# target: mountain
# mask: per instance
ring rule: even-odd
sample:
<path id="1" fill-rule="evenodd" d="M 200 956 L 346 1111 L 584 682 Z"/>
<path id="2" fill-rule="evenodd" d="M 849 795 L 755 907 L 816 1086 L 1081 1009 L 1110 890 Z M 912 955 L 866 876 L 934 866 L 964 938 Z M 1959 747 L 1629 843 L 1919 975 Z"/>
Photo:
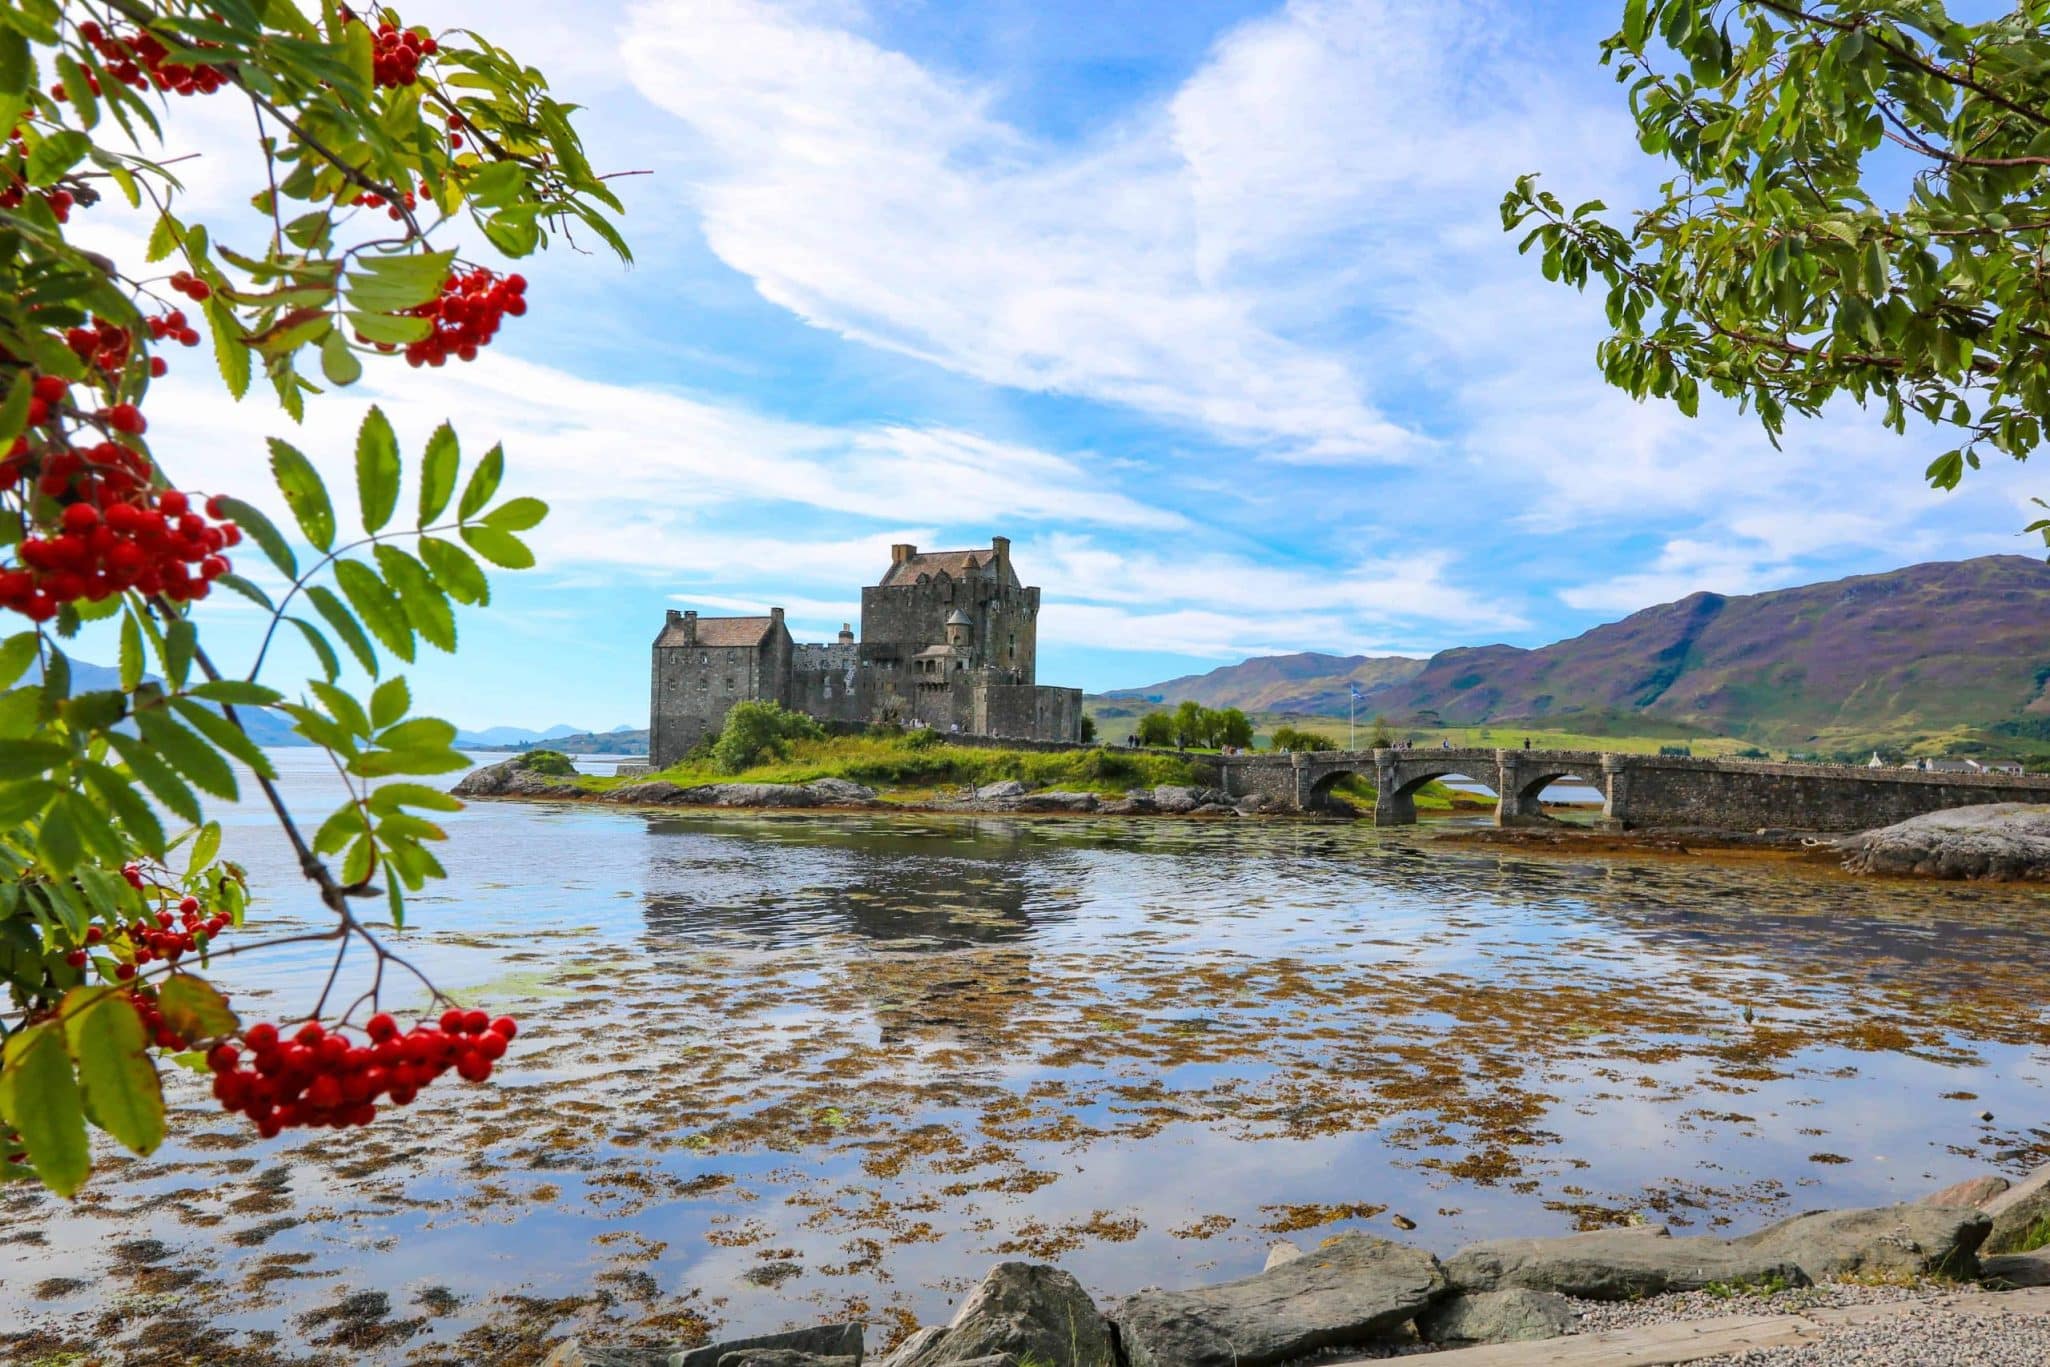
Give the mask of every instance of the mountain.
<path id="1" fill-rule="evenodd" d="M 508 748 L 544 740 L 553 740 L 587 733 L 581 728 L 559 724 L 541 731 L 511 726 L 496 726 L 475 730 L 458 730 L 457 745 L 487 748 Z"/>
<path id="2" fill-rule="evenodd" d="M 1427 662 L 1409 657 L 1338 656 L 1306 652 L 1287 655 L 1260 657 L 1198 675 L 1188 675 L 1143 688 L 1111 691 L 1106 698 L 1144 702 L 1192 700 L 1211 708 L 1238 707 L 1247 711 L 1279 711 L 1345 714 L 1349 702 L 1348 684 L 1357 683 L 1366 707 L 1376 695 L 1416 676 Z"/>
<path id="3" fill-rule="evenodd" d="M 1123 692 L 1123 696 L 1293 710 L 1344 715 L 1347 679 L 1372 664 L 1395 666 L 1363 706 L 1397 721 L 1433 717 L 1451 725 L 1516 720 L 1590 732 L 1646 719 L 1781 745 L 1977 727 L 2050 738 L 2050 566 L 2031 557 L 2008 555 L 1929 564 L 1741 597 L 1700 592 L 1535 650 L 1499 644 L 1448 650 L 1419 663 L 1304 654 L 1253 660 L 1203 675 Z M 1284 709 L 1274 698 L 1317 699 L 1317 706 Z"/>

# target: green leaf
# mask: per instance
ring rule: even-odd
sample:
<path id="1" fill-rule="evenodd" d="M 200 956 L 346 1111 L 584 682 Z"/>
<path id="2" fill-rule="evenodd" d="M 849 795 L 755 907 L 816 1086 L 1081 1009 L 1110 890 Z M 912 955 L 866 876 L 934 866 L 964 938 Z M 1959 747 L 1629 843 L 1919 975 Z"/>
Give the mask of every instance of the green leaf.
<path id="1" fill-rule="evenodd" d="M 158 1005 L 167 1023 L 176 1033 L 193 1042 L 220 1039 L 234 1034 L 240 1027 L 239 1017 L 229 1008 L 226 998 L 208 982 L 191 974 L 173 973 L 160 982 L 158 988 Z"/>
<path id="2" fill-rule="evenodd" d="M 433 332 L 432 324 L 424 318 L 357 311 L 351 311 L 345 315 L 352 329 L 368 342 L 400 346 L 423 340 Z"/>
<path id="3" fill-rule="evenodd" d="M 160 821 L 126 778 L 101 764 L 86 762 L 81 767 L 87 782 L 132 838 L 147 853 L 160 859 L 166 849 L 166 838 Z"/>
<path id="4" fill-rule="evenodd" d="M 171 705 L 186 722 L 213 742 L 215 746 L 240 760 L 255 773 L 265 778 L 276 778 L 276 771 L 270 760 L 241 727 L 213 708 L 191 698 L 172 698 Z"/>
<path id="5" fill-rule="evenodd" d="M 379 544 L 373 552 L 386 581 L 397 594 L 407 618 L 423 639 L 444 652 L 453 653 L 456 648 L 456 627 L 452 608 L 444 592 L 424 566 L 394 546 Z"/>
<path id="6" fill-rule="evenodd" d="M 378 656 L 362 626 L 341 599 L 324 586 L 315 585 L 308 588 L 306 594 L 321 616 L 338 635 L 366 672 L 375 677 L 379 669 Z"/>
<path id="7" fill-rule="evenodd" d="M 0 828 L 8 828 L 18 825 L 41 812 L 50 800 L 65 790 L 55 783 L 39 779 L 26 782 L 0 785 Z"/>
<path id="8" fill-rule="evenodd" d="M 246 394 L 250 383 L 252 360 L 252 350 L 244 344 L 245 331 L 230 301 L 217 292 L 205 302 L 204 309 L 209 322 L 217 366 L 231 395 L 239 400 Z"/>
<path id="9" fill-rule="evenodd" d="M 455 253 L 450 251 L 358 257 L 348 283 L 349 298 L 356 307 L 370 311 L 387 313 L 419 306 L 437 297 L 448 276 Z"/>
<path id="10" fill-rule="evenodd" d="M 331 681 L 339 675 L 341 668 L 340 661 L 332 647 L 321 633 L 309 623 L 299 618 L 286 618 L 299 630 L 309 647 L 316 655 L 326 678 Z"/>
<path id="11" fill-rule="evenodd" d="M 77 807 L 68 791 L 56 797 L 45 812 L 37 835 L 40 855 L 49 872 L 54 875 L 62 876 L 74 870 L 82 860 L 84 841 L 77 824 Z"/>
<path id="12" fill-rule="evenodd" d="M 53 1020 L 18 1030 L 7 1039 L 0 1055 L 0 1114 L 21 1136 L 39 1177 L 60 1196 L 69 1197 L 79 1189 L 90 1172 L 90 1155 L 82 1100 L 58 1020 Z"/>
<path id="13" fill-rule="evenodd" d="M 69 54 L 60 51 L 55 60 L 58 75 L 69 99 L 78 113 L 78 120 L 82 128 L 89 130 L 95 127 L 99 118 L 98 99 L 93 90 L 93 83 L 87 80 L 86 74 Z"/>
<path id="14" fill-rule="evenodd" d="M 403 718 L 411 707 L 410 689 L 403 676 L 395 676 L 376 687 L 372 695 L 366 732 L 385 729 Z"/>
<path id="15" fill-rule="evenodd" d="M 104 987 L 79 987 L 66 994 L 61 1007 L 61 1017 L 88 1112 L 95 1123 L 132 1151 L 145 1156 L 155 1150 L 164 1138 L 164 1107 L 160 1079 L 147 1053 L 150 1043 L 140 1019 L 124 993 Z"/>
<path id="16" fill-rule="evenodd" d="M 453 427 L 446 420 L 435 431 L 428 441 L 423 458 L 420 488 L 418 528 L 424 529 L 445 510 L 453 493 L 460 462 L 459 442 Z"/>
<path id="17" fill-rule="evenodd" d="M 321 341 L 320 356 L 323 375 L 335 386 L 348 386 L 360 379 L 363 372 L 362 363 L 344 335 L 338 328 L 327 332 Z"/>
<path id="18" fill-rule="evenodd" d="M 336 524 L 332 505 L 317 470 L 303 453 L 280 439 L 272 438 L 268 442 L 272 455 L 272 469 L 276 482 L 307 538 L 316 548 L 324 552 L 332 549 Z"/>
<path id="19" fill-rule="evenodd" d="M 379 732 L 375 738 L 377 744 L 391 750 L 428 749 L 443 749 L 453 746 L 456 736 L 456 728 L 445 720 L 429 717 L 420 717 L 407 720 Z"/>
<path id="20" fill-rule="evenodd" d="M 9 637 L 0 644 L 0 688 L 11 687 L 38 657 L 39 635 L 33 631 L 24 631 Z"/>
<path id="21" fill-rule="evenodd" d="M 401 468 L 396 437 L 389 421 L 379 407 L 372 405 L 359 428 L 356 450 L 356 466 L 360 505 L 364 529 L 374 534 L 387 524 L 396 506 L 400 486 Z"/>
<path id="22" fill-rule="evenodd" d="M 510 532 L 526 530 L 538 525 L 547 515 L 549 510 L 546 503 L 531 497 L 513 498 L 486 513 L 483 520 L 486 525 Z"/>
<path id="23" fill-rule="evenodd" d="M 368 801 L 371 811 L 381 816 L 398 811 L 401 807 L 418 807 L 436 811 L 451 812 L 462 810 L 464 805 L 460 800 L 439 789 L 425 785 L 400 782 L 392 782 L 377 786 L 369 794 Z"/>
<path id="24" fill-rule="evenodd" d="M 163 662 L 167 684 L 174 689 L 184 688 L 197 648 L 197 635 L 195 625 L 187 618 L 179 617 L 167 622 L 163 635 Z"/>
<path id="25" fill-rule="evenodd" d="M 69 745 L 45 741 L 12 740 L 0 742 L 0 781 L 13 781 L 40 776 L 52 769 L 67 764 L 74 753 Z"/>
<path id="26" fill-rule="evenodd" d="M 196 825 L 202 821 L 203 813 L 197 798 L 154 748 L 132 737 L 116 732 L 108 737 L 109 742 L 131 772 L 165 807 L 186 821 Z"/>
<path id="27" fill-rule="evenodd" d="M 20 373 L 0 404 L 0 449 L 9 448 L 26 428 L 33 391 L 33 380 L 27 373 Z"/>
<path id="28" fill-rule="evenodd" d="M 530 568 L 535 562 L 532 552 L 524 543 L 510 533 L 485 523 L 462 526 L 460 533 L 463 539 L 470 547 L 487 560 L 503 568 L 520 569 Z"/>
<path id="29" fill-rule="evenodd" d="M 152 228 L 146 247 L 145 260 L 152 263 L 164 260 L 178 249 L 183 239 L 183 229 L 176 219 L 167 214 L 159 214 Z"/>
<path id="30" fill-rule="evenodd" d="M 352 736 L 368 739 L 376 730 L 363 706 L 347 691 L 329 684 L 314 682 L 311 687 L 327 712 Z"/>
<path id="31" fill-rule="evenodd" d="M 245 680 L 223 679 L 204 682 L 189 691 L 190 696 L 220 703 L 258 707 L 269 707 L 282 700 L 284 695 L 277 690 Z"/>
<path id="32" fill-rule="evenodd" d="M 141 685 L 145 670 L 145 658 L 141 628 L 132 610 L 124 616 L 120 632 L 119 657 L 119 679 L 122 690 L 131 692 Z"/>
<path id="33" fill-rule="evenodd" d="M 25 175 L 29 184 L 36 187 L 49 186 L 72 169 L 90 151 L 91 141 L 84 133 L 68 129 L 50 133 L 37 143 L 28 156 Z"/>
<path id="34" fill-rule="evenodd" d="M 467 522 L 483 510 L 497 490 L 503 476 L 504 462 L 502 446 L 495 444 L 473 472 L 465 487 L 458 510 L 459 521 Z"/>
<path id="35" fill-rule="evenodd" d="M 221 496 L 219 500 L 224 512 L 254 540 L 278 569 L 289 579 L 296 579 L 298 574 L 296 558 L 286 540 L 267 516 L 252 505 L 230 496 Z"/>
<path id="36" fill-rule="evenodd" d="M 373 636 L 401 659 L 410 662 L 414 659 L 415 647 L 413 631 L 401 602 L 379 575 L 363 563 L 344 559 L 335 564 L 336 579 L 349 603 Z"/>
<path id="37" fill-rule="evenodd" d="M 230 801 L 238 797 L 239 790 L 231 768 L 218 752 L 198 736 L 179 725 L 159 709 L 137 713 L 136 721 L 144 739 L 154 747 L 162 758 L 199 789 Z"/>
<path id="38" fill-rule="evenodd" d="M 11 28 L 0 27 L 0 93 L 19 97 L 31 89 L 35 79 L 35 65 L 26 36 Z"/>
<path id="39" fill-rule="evenodd" d="M 470 554 L 453 543 L 430 537 L 423 537 L 419 544 L 420 555 L 435 578 L 450 595 L 459 602 L 479 606 L 488 605 L 490 596 L 487 577 Z"/>
<path id="40" fill-rule="evenodd" d="M 210 866 L 218 855 L 222 843 L 223 833 L 219 822 L 209 821 L 199 827 L 188 855 L 188 874 L 198 874 Z"/>

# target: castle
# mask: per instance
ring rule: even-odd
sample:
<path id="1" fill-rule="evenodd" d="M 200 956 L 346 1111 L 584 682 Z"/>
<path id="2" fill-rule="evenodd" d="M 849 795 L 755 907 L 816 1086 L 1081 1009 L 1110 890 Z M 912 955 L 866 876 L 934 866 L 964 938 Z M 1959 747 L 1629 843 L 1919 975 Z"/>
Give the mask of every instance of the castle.
<path id="1" fill-rule="evenodd" d="M 832 643 L 793 643 L 779 606 L 765 616 L 704 618 L 694 611 L 671 610 L 653 645 L 650 762 L 657 769 L 677 762 L 699 741 L 720 732 L 728 708 L 741 701 L 769 700 L 827 722 L 924 724 L 938 731 L 1030 740 L 1080 741 L 1082 715 L 1081 690 L 1035 684 L 1036 626 L 1041 590 L 1023 585 L 1012 564 L 1009 539 L 995 536 L 987 549 L 921 553 L 913 544 L 893 545 L 890 565 L 877 584 L 862 588 L 860 640 L 846 624 Z"/>

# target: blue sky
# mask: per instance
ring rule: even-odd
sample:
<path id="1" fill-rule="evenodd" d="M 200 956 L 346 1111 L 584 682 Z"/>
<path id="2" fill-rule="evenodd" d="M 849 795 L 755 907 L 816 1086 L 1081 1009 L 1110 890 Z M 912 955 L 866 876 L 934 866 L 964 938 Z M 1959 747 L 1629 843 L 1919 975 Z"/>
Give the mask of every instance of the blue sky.
<path id="1" fill-rule="evenodd" d="M 1942 496 L 1919 482 L 1939 435 L 1891 436 L 1854 407 L 1795 430 L 1777 453 L 1751 422 L 1708 401 L 1697 421 L 1606 391 L 1592 367 L 1599 303 L 1545 283 L 1500 230 L 1496 206 L 1516 174 L 1539 170 L 1563 197 L 1641 203 L 1664 171 L 1635 151 L 1620 92 L 1594 59 L 1618 5 L 1467 0 L 1302 0 L 1295 4 L 688 0 L 619 4 L 416 4 L 409 20 L 474 27 L 547 70 L 559 94 L 583 103 L 586 150 L 599 168 L 650 172 L 620 182 L 638 266 L 559 248 L 528 265 L 531 308 L 478 363 L 431 373 L 375 366 L 357 392 L 320 402 L 301 432 L 259 398 L 232 405 L 200 352 L 184 353 L 151 402 L 156 449 L 189 487 L 248 489 L 262 479 L 262 436 L 288 433 L 339 476 L 362 403 L 383 402 L 412 450 L 447 416 L 473 451 L 504 441 L 516 489 L 549 499 L 558 513 L 536 537 L 544 568 L 504 579 L 494 608 L 465 616 L 460 658 L 427 657 L 410 673 L 421 704 L 466 724 L 645 724 L 647 646 L 671 605 L 720 614 L 785 605 L 800 640 L 830 636 L 901 540 L 941 548 L 1012 536 L 1020 572 L 1043 587 L 1041 681 L 1114 688 L 1287 649 L 1406 654 L 1498 640 L 1534 646 L 1697 589 L 1740 593 L 1940 558 L 2020 550 L 2029 472 L 1995 469 Z M 244 109 L 181 100 L 172 138 L 209 151 L 190 171 L 189 205 L 252 237 Z M 209 624 L 230 658 L 253 639 L 254 616 L 224 606 Z M 129 250 L 128 228 L 108 218 L 88 231 Z"/>

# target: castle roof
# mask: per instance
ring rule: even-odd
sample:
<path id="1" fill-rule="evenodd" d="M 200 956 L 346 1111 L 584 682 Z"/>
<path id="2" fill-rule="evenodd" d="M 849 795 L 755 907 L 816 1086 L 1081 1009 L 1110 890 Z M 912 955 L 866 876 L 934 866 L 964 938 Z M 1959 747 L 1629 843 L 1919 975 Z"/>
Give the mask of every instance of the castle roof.
<path id="1" fill-rule="evenodd" d="M 775 619 L 769 616 L 747 617 L 697 617 L 695 646 L 716 648 L 759 646 L 770 631 Z M 680 647 L 692 644 L 687 637 L 684 620 L 673 620 L 666 625 L 656 642 L 656 647 Z"/>
<path id="2" fill-rule="evenodd" d="M 962 625 L 973 625 L 973 620 L 961 609 L 957 608 L 947 616 L 945 624 L 949 626 Z"/>

